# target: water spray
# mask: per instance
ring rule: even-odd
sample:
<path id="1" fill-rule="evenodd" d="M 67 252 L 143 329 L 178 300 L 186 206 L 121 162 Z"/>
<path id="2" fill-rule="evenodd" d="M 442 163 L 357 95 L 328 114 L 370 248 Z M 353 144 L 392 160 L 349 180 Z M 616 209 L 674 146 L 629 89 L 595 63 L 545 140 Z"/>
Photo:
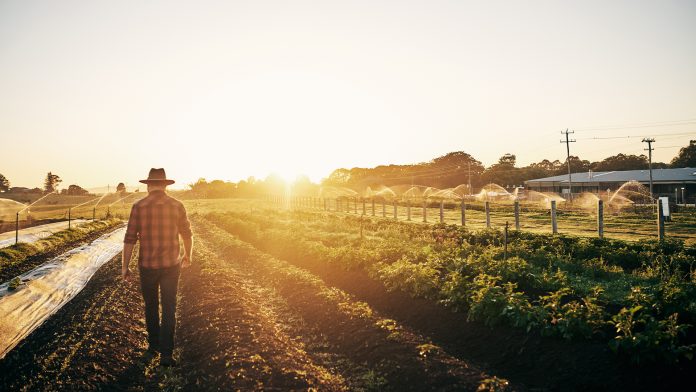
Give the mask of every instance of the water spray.
<path id="1" fill-rule="evenodd" d="M 16 223 L 15 228 L 16 236 L 15 246 L 18 242 L 19 218 L 20 213 L 26 210 L 28 210 L 32 205 L 57 192 L 53 191 L 55 192 L 50 192 L 36 200 L 32 203 L 28 205 L 27 205 L 16 213 Z"/>
<path id="2" fill-rule="evenodd" d="M 104 193 L 99 199 L 93 208 L 93 218 L 92 220 L 94 221 L 96 217 L 96 209 L 99 204 L 108 194 L 109 193 Z"/>

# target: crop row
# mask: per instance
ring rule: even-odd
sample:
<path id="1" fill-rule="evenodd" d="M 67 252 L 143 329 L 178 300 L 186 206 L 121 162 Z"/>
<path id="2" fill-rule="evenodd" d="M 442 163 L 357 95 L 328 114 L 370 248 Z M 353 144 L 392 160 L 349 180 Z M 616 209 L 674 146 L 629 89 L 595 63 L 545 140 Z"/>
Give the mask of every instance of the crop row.
<path id="1" fill-rule="evenodd" d="M 696 318 L 694 272 L 695 252 L 678 241 L 626 243 L 622 241 L 593 239 L 511 232 L 506 247 L 502 232 L 492 230 L 473 232 L 451 225 L 418 225 L 374 219 L 309 212 L 268 212 L 264 214 L 239 213 L 207 214 L 207 218 L 231 233 L 279 257 L 290 259 L 310 258 L 350 268 L 362 268 L 390 289 L 398 289 L 439 302 L 454 309 L 467 312 L 469 319 L 492 325 L 503 323 L 533 332 L 570 338 L 606 339 L 617 352 L 629 354 L 634 361 L 661 359 L 675 361 L 692 357 L 694 346 L 686 330 Z"/>

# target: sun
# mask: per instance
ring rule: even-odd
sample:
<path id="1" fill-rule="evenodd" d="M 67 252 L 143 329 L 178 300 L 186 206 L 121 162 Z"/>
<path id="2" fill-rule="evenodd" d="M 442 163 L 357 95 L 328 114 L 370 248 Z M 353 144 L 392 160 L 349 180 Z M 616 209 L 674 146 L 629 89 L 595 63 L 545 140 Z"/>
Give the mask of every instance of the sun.
<path id="1" fill-rule="evenodd" d="M 289 169 L 279 169 L 275 170 L 270 174 L 278 177 L 284 181 L 288 185 L 295 183 L 299 179 L 308 176 L 299 171 L 295 170 Z"/>

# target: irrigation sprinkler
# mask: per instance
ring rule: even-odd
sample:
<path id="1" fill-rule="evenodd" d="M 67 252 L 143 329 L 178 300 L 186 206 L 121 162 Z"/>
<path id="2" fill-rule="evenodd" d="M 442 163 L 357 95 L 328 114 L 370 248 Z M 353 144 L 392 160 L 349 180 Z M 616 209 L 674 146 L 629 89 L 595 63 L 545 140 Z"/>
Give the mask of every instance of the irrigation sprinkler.
<path id="1" fill-rule="evenodd" d="M 393 218 L 394 220 L 398 220 L 397 209 L 397 202 L 395 199 L 393 202 Z"/>
<path id="2" fill-rule="evenodd" d="M 19 212 L 17 212 L 16 215 L 16 223 L 15 227 L 16 231 L 15 246 L 18 242 L 18 238 L 19 222 Z"/>
<path id="3" fill-rule="evenodd" d="M 556 200 L 551 200 L 551 212 L 552 228 L 552 232 L 553 234 L 557 234 L 558 232 L 556 214 Z"/>
<path id="4" fill-rule="evenodd" d="M 375 216 L 375 204 L 374 197 L 372 197 L 371 200 L 372 216 Z"/>
<path id="5" fill-rule="evenodd" d="M 362 200 L 362 214 L 363 216 L 366 215 L 366 202 L 365 198 L 361 198 Z"/>
<path id="6" fill-rule="evenodd" d="M 407 221 L 411 221 L 411 208 L 410 201 L 411 200 L 407 201 Z"/>
<path id="7" fill-rule="evenodd" d="M 444 223 L 444 200 L 441 200 L 440 205 L 440 223 Z"/>
<path id="8" fill-rule="evenodd" d="M 68 229 L 71 229 L 71 208 L 69 208 L 68 211 Z"/>
<path id="9" fill-rule="evenodd" d="M 520 230 L 520 204 L 518 200 L 515 200 L 514 205 L 515 228 L 517 232 L 518 231 Z"/>
<path id="10" fill-rule="evenodd" d="M 423 222 L 426 223 L 427 223 L 427 201 L 424 200 L 423 203 Z"/>
<path id="11" fill-rule="evenodd" d="M 382 199 L 382 214 L 383 218 L 386 218 L 386 203 L 384 199 Z"/>
<path id="12" fill-rule="evenodd" d="M 490 203 L 489 201 L 485 201 L 485 208 L 486 222 L 486 226 L 487 228 L 491 228 L 490 209 Z"/>
<path id="13" fill-rule="evenodd" d="M 604 209 L 603 200 L 599 199 L 597 201 L 597 225 L 598 235 L 600 239 L 604 237 Z"/>
<path id="14" fill-rule="evenodd" d="M 92 221 L 94 221 L 96 216 L 96 205 L 93 209 L 93 217 Z"/>
<path id="15" fill-rule="evenodd" d="M 358 201 L 357 197 L 355 198 L 354 199 L 354 212 L 357 216 L 358 212 Z M 363 206 L 364 208 L 364 205 Z"/>

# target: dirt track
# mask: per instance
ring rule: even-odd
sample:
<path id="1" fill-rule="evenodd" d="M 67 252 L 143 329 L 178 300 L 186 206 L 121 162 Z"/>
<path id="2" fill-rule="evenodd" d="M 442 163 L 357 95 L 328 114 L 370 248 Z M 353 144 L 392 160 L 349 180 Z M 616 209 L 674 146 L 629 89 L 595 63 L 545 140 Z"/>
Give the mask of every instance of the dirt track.
<path id="1" fill-rule="evenodd" d="M 492 329 L 465 321 L 464 315 L 448 312 L 433 303 L 398 293 L 390 293 L 359 271 L 348 272 L 327 266 L 319 260 L 280 260 L 221 229 L 196 214 L 192 217 L 195 232 L 194 267 L 184 271 L 180 282 L 176 355 L 181 365 L 172 369 L 158 368 L 157 359 L 144 356 L 146 340 L 137 273 L 132 282 L 122 282 L 119 276 L 120 256 L 113 259 L 100 269 L 81 293 L 0 361 L 0 390 L 430 390 L 476 390 L 481 383 L 495 383 L 509 377 L 512 383 L 506 390 L 652 389 L 657 385 L 678 385 L 678 379 L 670 378 L 670 371 L 620 369 L 619 362 L 606 354 L 606 347 L 528 336 L 511 329 Z M 597 360 L 597 366 L 580 361 L 584 357 Z M 625 378 L 634 373 L 634 380 Z"/>
<path id="2" fill-rule="evenodd" d="M 142 303 L 136 280 L 126 283 L 120 281 L 118 256 L 106 264 L 78 296 L 16 348 L 0 364 L 0 390 L 261 390 L 475 390 L 483 379 L 489 377 L 472 364 L 453 357 L 416 332 L 380 315 L 365 303 L 357 301 L 343 291 L 328 286 L 319 278 L 286 262 L 275 259 L 198 218 L 194 222 L 197 239 L 195 247 L 195 266 L 184 272 L 180 283 L 178 343 L 175 354 L 181 365 L 170 370 L 156 367 L 156 359 L 142 356 L 146 347 Z"/>

